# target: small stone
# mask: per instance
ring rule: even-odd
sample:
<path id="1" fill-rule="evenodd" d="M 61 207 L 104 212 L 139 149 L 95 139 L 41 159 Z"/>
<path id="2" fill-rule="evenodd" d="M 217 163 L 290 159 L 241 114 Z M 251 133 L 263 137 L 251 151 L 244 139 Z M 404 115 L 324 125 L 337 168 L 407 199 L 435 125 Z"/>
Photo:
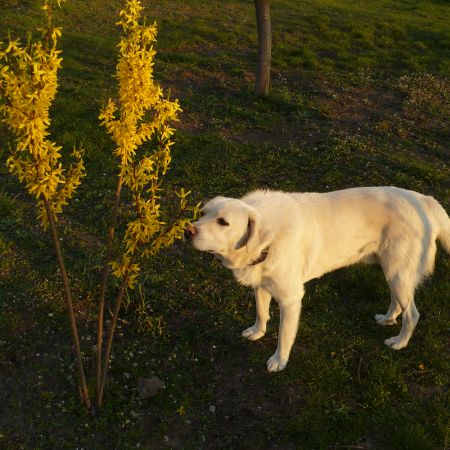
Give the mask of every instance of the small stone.
<path id="1" fill-rule="evenodd" d="M 209 411 L 214 414 L 216 411 L 216 407 L 214 405 L 210 405 L 209 407 Z"/>
<path id="2" fill-rule="evenodd" d="M 142 377 L 138 378 L 138 384 L 137 388 L 141 398 L 144 399 L 155 397 L 164 386 L 164 384 L 159 377 L 154 376 L 149 378 L 144 378 Z"/>

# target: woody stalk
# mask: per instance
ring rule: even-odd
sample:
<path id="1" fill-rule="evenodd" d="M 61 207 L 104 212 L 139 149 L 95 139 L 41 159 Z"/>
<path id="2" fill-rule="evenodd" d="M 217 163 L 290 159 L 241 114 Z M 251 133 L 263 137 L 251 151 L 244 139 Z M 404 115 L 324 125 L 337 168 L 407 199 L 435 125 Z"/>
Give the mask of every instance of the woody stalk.
<path id="1" fill-rule="evenodd" d="M 185 227 L 197 214 L 199 206 L 189 206 L 187 200 L 189 193 L 182 189 L 176 193 L 179 199 L 179 215 L 166 224 L 161 206 L 162 184 L 171 162 L 172 137 L 175 130 L 169 125 L 176 120 L 181 109 L 177 100 L 173 101 L 164 96 L 163 90 L 153 79 L 154 58 L 156 53 L 153 47 L 157 32 L 156 23 L 149 25 L 140 22 L 142 8 L 140 0 L 127 0 L 124 7 L 120 12 L 120 21 L 116 24 L 124 30 L 119 45 L 119 60 L 117 66 L 117 77 L 120 85 L 117 102 L 110 99 L 99 117 L 115 144 L 114 154 L 118 160 L 118 180 L 106 246 L 104 266 L 101 277 L 99 301 L 97 352 L 97 407 L 101 408 L 114 333 L 121 304 L 126 288 L 134 288 L 140 269 L 139 261 L 143 258 L 156 255 L 162 248 L 172 245 L 175 240 L 182 238 Z M 121 258 L 111 261 L 111 255 L 119 213 L 122 189 L 125 185 L 132 197 L 131 220 L 127 223 L 123 241 L 124 251 Z M 116 298 L 103 361 L 102 359 L 104 310 L 109 266 L 112 266 L 113 275 L 120 280 L 120 287 Z"/>
<path id="2" fill-rule="evenodd" d="M 49 228 L 62 279 L 65 299 L 72 335 L 79 377 L 81 398 L 85 405 L 90 408 L 90 401 L 84 373 L 83 363 L 69 282 L 62 255 L 56 225 L 58 216 L 71 198 L 85 173 L 81 150 L 74 149 L 71 157 L 76 161 L 66 169 L 61 162 L 61 147 L 49 139 L 49 128 L 51 122 L 49 111 L 56 94 L 58 86 L 57 72 L 61 65 L 62 59 L 57 48 L 62 28 L 55 27 L 52 22 L 52 6 L 55 2 L 59 8 L 61 0 L 44 0 L 42 9 L 46 12 L 47 26 L 41 30 L 41 39 L 33 43 L 30 36 L 26 45 L 22 44 L 19 39 L 10 41 L 6 46 L 0 42 L 0 116 L 15 138 L 15 146 L 11 151 L 6 163 L 9 171 L 23 183 L 30 195 L 35 198 L 37 205 L 37 218 L 45 230 Z"/>

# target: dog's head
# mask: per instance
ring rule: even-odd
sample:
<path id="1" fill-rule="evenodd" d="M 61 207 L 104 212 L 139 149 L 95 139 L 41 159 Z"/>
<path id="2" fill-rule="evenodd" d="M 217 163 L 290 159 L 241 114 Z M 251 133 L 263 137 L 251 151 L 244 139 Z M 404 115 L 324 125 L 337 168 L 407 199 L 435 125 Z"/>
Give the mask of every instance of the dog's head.
<path id="1" fill-rule="evenodd" d="M 238 268 L 247 265 L 256 260 L 263 250 L 267 248 L 270 242 L 270 230 L 266 230 L 262 223 L 260 214 L 253 208 L 241 200 L 222 197 L 217 197 L 204 204 L 201 218 L 186 229 L 186 237 L 196 249 L 212 253 L 222 261 L 224 265 L 230 268 Z"/>

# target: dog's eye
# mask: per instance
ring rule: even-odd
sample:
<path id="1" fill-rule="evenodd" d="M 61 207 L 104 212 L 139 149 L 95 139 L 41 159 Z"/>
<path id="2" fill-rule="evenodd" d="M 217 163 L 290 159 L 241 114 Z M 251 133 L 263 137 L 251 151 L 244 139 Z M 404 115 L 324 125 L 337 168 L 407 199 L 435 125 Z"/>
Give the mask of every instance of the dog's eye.
<path id="1" fill-rule="evenodd" d="M 226 220 L 222 218 L 218 218 L 217 221 L 218 224 L 222 226 L 229 226 L 229 224 Z"/>

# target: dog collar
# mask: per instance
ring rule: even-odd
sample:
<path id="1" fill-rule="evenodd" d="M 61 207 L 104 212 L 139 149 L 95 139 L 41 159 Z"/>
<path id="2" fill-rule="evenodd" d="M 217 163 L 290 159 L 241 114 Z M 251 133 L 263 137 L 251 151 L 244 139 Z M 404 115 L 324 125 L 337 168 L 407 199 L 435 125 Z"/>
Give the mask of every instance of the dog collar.
<path id="1" fill-rule="evenodd" d="M 264 261 L 267 257 L 269 253 L 269 247 L 268 247 L 264 250 L 263 250 L 258 258 L 249 265 L 254 266 Z"/>

